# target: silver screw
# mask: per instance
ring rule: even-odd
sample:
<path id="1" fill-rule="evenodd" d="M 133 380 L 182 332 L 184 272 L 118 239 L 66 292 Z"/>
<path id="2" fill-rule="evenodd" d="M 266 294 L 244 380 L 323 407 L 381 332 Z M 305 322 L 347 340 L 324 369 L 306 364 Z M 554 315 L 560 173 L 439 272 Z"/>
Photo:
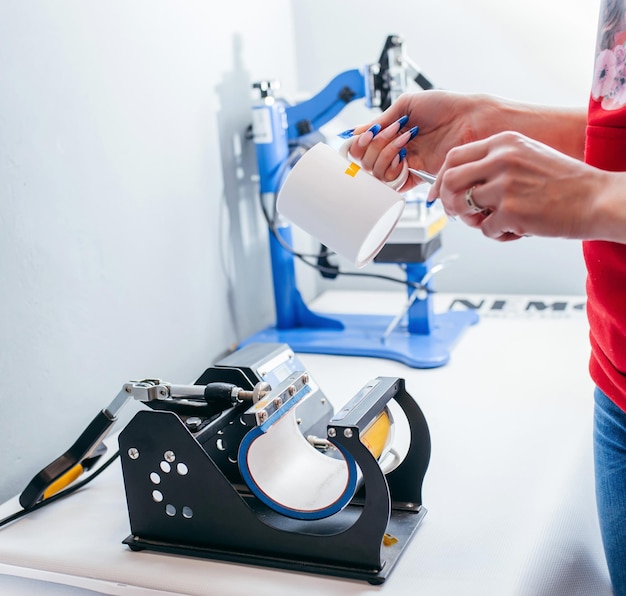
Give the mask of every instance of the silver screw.
<path id="1" fill-rule="evenodd" d="M 128 454 L 131 459 L 135 460 L 139 458 L 139 450 L 133 447 L 132 447 L 128 449 Z"/>
<path id="2" fill-rule="evenodd" d="M 349 438 L 351 438 L 353 435 L 352 429 L 348 428 L 344 429 L 344 437 Z"/>
<path id="3" fill-rule="evenodd" d="M 328 429 L 327 433 L 328 437 L 334 438 L 335 436 L 336 438 L 336 429 L 333 427 L 332 427 Z"/>
<path id="4" fill-rule="evenodd" d="M 175 459 L 175 455 L 173 451 L 169 450 L 164 453 L 164 458 L 167 462 L 172 463 Z"/>
<path id="5" fill-rule="evenodd" d="M 186 426 L 192 430 L 197 430 L 200 426 L 202 423 L 202 418 L 195 416 L 190 416 L 186 421 Z"/>

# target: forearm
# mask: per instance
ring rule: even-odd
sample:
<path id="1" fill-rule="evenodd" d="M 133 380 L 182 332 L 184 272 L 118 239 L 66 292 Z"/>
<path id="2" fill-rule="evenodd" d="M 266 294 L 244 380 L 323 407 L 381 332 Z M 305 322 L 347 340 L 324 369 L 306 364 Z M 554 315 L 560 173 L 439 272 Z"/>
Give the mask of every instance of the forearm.
<path id="1" fill-rule="evenodd" d="M 539 141 L 577 159 L 583 159 L 584 154 L 585 136 L 587 113 L 585 108 L 555 107 L 510 101 L 506 99 L 487 95 L 473 95 L 472 98 L 477 120 L 484 122 L 487 129 L 483 131 L 484 136 L 508 130 L 512 130 Z"/>
<path id="2" fill-rule="evenodd" d="M 611 241 L 626 244 L 626 172 L 612 172 L 596 171 L 592 178 L 589 199 L 589 207 L 585 214 L 588 219 L 588 229 L 583 239 L 602 240 Z"/>

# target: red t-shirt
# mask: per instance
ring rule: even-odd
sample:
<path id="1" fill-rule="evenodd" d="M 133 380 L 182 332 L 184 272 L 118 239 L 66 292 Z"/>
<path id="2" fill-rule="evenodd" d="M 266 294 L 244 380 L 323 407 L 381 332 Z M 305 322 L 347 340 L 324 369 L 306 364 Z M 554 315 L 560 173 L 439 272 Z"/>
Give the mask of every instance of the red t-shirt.
<path id="1" fill-rule="evenodd" d="M 584 241 L 583 248 L 588 274 L 587 279 L 587 309 L 590 327 L 591 352 L 590 373 L 597 386 L 622 409 L 626 411 L 626 244 L 602 241 Z M 599 32 L 593 84 L 589 107 L 585 154 L 585 162 L 602 169 L 614 171 L 626 171 L 626 50 L 622 40 L 626 25 L 623 14 L 626 6 L 621 7 L 619 18 L 608 14 L 603 1 Z M 614 31 L 610 31 L 610 24 L 615 22 Z M 626 202 L 626 187 L 623 195 Z"/>

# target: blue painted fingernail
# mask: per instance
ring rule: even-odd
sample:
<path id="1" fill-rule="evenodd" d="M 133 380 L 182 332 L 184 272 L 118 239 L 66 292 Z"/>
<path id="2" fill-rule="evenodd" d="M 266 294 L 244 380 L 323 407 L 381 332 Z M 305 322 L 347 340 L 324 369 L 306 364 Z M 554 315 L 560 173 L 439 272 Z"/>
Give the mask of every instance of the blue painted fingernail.
<path id="1" fill-rule="evenodd" d="M 399 131 L 401 131 L 407 123 L 409 119 L 410 118 L 406 115 L 403 115 L 398 121 L 399 127 Z"/>
<path id="2" fill-rule="evenodd" d="M 398 154 L 400 159 L 400 162 L 402 162 L 405 158 L 407 154 L 407 151 L 405 147 L 403 147 L 399 150 Z"/>
<path id="3" fill-rule="evenodd" d="M 349 129 L 337 134 L 338 137 L 345 139 L 352 137 L 355 129 L 353 128 L 351 129 Z"/>
<path id="4" fill-rule="evenodd" d="M 409 140 L 411 140 L 418 134 L 419 130 L 419 126 L 414 126 L 416 127 L 411 128 L 409 132 L 410 132 L 410 136 Z"/>
<path id="5" fill-rule="evenodd" d="M 368 130 L 368 131 L 372 132 L 372 133 L 374 137 L 379 133 L 381 129 L 381 125 L 377 123 L 377 124 L 372 125 Z"/>
<path id="6" fill-rule="evenodd" d="M 426 207 L 428 208 L 432 207 L 432 206 L 437 200 L 437 198 L 431 200 L 426 202 Z"/>

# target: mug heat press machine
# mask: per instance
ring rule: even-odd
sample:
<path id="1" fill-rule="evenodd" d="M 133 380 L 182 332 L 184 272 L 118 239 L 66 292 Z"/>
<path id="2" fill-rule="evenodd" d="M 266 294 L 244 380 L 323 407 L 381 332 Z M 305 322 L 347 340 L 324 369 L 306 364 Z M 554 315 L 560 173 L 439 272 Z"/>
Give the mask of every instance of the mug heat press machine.
<path id="1" fill-rule="evenodd" d="M 430 437 L 426 420 L 414 399 L 408 393 L 403 379 L 379 377 L 368 382 L 338 413 L 287 344 L 256 343 L 237 350 L 210 368 L 188 390 L 185 398 L 158 397 L 169 392 L 160 382 L 148 383 L 149 409 L 138 413 L 120 434 L 119 445 L 132 534 L 123 541 L 133 550 L 149 550 L 362 580 L 376 585 L 384 582 L 427 512 L 422 503 L 422 483 L 430 459 Z M 404 457 L 384 452 L 393 426 L 388 405 L 394 400 L 408 421 L 410 440 Z M 217 415 L 202 413 L 208 402 L 203 397 L 214 382 L 237 385 L 237 396 Z M 391 455 L 392 467 L 386 474 L 382 469 L 384 457 Z"/>
<path id="2" fill-rule="evenodd" d="M 261 94 L 261 102 L 253 108 L 252 132 L 256 150 L 262 207 L 268 221 L 276 319 L 275 324 L 252 335 L 240 344 L 263 341 L 287 343 L 297 352 L 381 357 L 399 361 L 415 368 L 434 368 L 448 363 L 451 348 L 465 328 L 476 323 L 479 317 L 473 311 L 434 313 L 432 301 L 432 277 L 443 265 L 433 263 L 433 258 L 441 246 L 441 233 L 447 218 L 440 207 L 425 209 L 423 204 L 412 204 L 413 210 L 407 210 L 374 262 L 400 265 L 405 272 L 408 297 L 404 310 L 397 316 L 345 314 L 322 315 L 309 309 L 302 297 L 296 283 L 292 229 L 290 223 L 275 211 L 276 198 L 286 176 L 302 154 L 320 140 L 319 130 L 354 100 L 365 98 L 367 108 L 385 109 L 414 83 L 424 91 L 434 86 L 405 55 L 403 41 L 398 35 L 389 35 L 378 62 L 366 66 L 363 70 L 353 69 L 339 74 L 321 91 L 311 99 L 292 105 L 274 95 L 277 84 L 271 81 L 262 81 L 254 84 Z M 325 278 L 334 278 L 338 273 L 337 267 L 331 267 L 323 245 L 317 259 L 317 267 Z"/>
<path id="3" fill-rule="evenodd" d="M 193 385 L 174 385 L 155 378 L 125 383 L 117 397 L 94 420 L 67 452 L 50 464 L 32 479 L 20 497 L 24 514 L 63 494 L 56 491 L 76 480 L 78 470 L 90 467 L 107 450 L 102 441 L 121 407 L 131 398 L 146 404 L 120 432 L 118 440 L 131 532 L 123 542 L 133 551 L 146 550 L 362 580 L 375 584 L 384 583 L 427 512 L 422 503 L 422 484 L 430 460 L 430 436 L 426 419 L 400 378 L 378 377 L 371 380 L 337 412 L 287 344 L 256 343 L 237 350 L 204 371 Z M 409 444 L 398 453 L 394 439 L 393 407 L 403 415 Z M 98 473 L 96 469 L 80 486 Z"/>

